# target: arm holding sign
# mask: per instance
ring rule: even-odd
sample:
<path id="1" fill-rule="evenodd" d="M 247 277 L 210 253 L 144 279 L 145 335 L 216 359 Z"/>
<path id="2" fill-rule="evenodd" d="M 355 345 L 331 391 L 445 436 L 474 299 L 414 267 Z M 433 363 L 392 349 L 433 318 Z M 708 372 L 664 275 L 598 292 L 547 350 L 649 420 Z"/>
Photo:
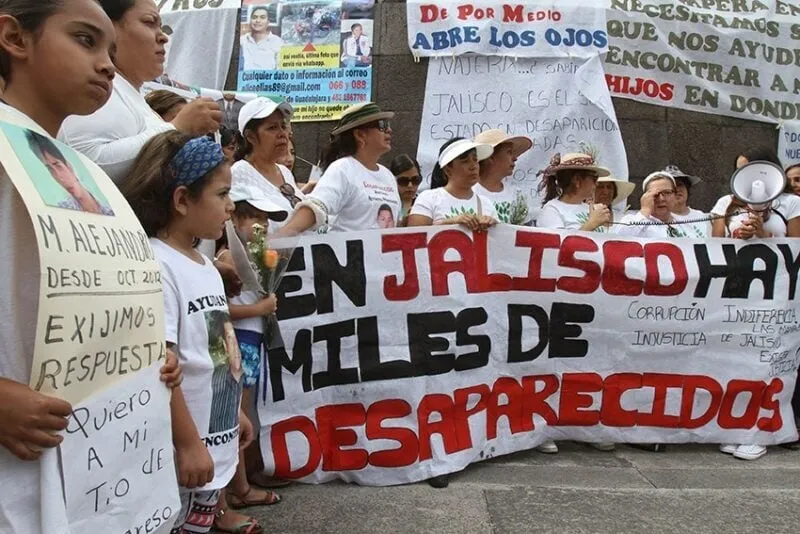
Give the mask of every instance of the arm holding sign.
<path id="1" fill-rule="evenodd" d="M 67 428 L 67 417 L 72 413 L 72 407 L 68 402 L 36 392 L 28 386 L 5 378 L 0 378 L 0 444 L 21 460 L 35 460 L 39 458 L 43 448 L 52 448 L 58 446 L 64 438 L 56 433 Z"/>
<path id="2" fill-rule="evenodd" d="M 168 388 L 173 389 L 179 386 L 183 380 L 182 371 L 176 355 L 173 350 L 167 347 L 166 356 L 166 360 L 160 371 L 160 376 L 161 380 Z"/>

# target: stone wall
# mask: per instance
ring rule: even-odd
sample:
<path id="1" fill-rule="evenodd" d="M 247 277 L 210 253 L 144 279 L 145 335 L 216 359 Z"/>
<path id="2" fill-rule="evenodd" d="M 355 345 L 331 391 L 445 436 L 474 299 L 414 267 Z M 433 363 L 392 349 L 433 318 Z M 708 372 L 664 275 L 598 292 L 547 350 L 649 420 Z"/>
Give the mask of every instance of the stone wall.
<path id="1" fill-rule="evenodd" d="M 765 144 L 773 147 L 777 146 L 777 129 L 770 124 L 667 108 L 614 98 L 614 103 L 627 154 L 631 180 L 638 183 L 649 173 L 671 163 L 690 173 L 702 176 L 706 180 L 693 191 L 692 206 L 708 211 L 718 197 L 729 192 L 728 182 L 736 156 L 746 147 Z M 373 78 L 373 100 L 383 107 L 397 112 L 393 124 L 395 150 L 384 158 L 387 162 L 398 153 L 416 154 L 427 70 L 427 59 L 416 64 L 408 49 L 405 1 L 384 0 L 375 6 Z M 297 123 L 293 128 L 299 157 L 313 161 L 327 142 L 332 122 Z M 307 165 L 297 164 L 298 179 L 306 177 L 310 169 Z M 235 72 L 230 72 L 226 88 L 235 89 Z M 638 204 L 638 190 L 631 199 L 634 206 Z M 233 55 L 238 57 L 238 48 Z"/>

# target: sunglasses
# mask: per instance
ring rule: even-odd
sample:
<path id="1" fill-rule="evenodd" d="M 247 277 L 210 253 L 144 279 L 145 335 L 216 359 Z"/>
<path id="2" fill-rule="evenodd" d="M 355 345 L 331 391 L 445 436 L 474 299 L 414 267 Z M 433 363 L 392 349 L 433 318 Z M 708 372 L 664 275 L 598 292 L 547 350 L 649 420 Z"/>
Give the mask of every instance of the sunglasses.
<path id="1" fill-rule="evenodd" d="M 397 182 L 398 186 L 403 187 L 407 187 L 410 185 L 418 186 L 421 182 L 421 176 L 415 176 L 411 177 L 398 177 Z"/>
<path id="2" fill-rule="evenodd" d="M 389 119 L 380 119 L 370 124 L 366 127 L 373 128 L 377 129 L 382 132 L 385 132 L 391 128 L 391 124 Z"/>
<path id="3" fill-rule="evenodd" d="M 295 208 L 296 205 L 301 202 L 301 199 L 297 196 L 293 187 L 289 183 L 285 183 L 280 186 L 279 190 L 282 195 L 289 201 L 292 208 Z"/>

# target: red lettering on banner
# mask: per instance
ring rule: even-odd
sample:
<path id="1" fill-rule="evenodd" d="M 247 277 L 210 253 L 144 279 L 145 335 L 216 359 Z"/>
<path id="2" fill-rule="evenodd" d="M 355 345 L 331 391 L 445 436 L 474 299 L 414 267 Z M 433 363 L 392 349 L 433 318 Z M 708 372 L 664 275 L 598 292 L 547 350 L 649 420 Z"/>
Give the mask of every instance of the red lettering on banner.
<path id="1" fill-rule="evenodd" d="M 428 246 L 430 266 L 432 292 L 432 296 L 443 296 L 449 294 L 448 276 L 452 273 L 458 272 L 462 274 L 465 280 L 467 291 L 471 293 L 478 293 L 478 279 L 475 267 L 475 255 L 472 240 L 465 234 L 458 230 L 446 230 L 433 235 Z M 461 259 L 453 261 L 444 259 L 448 250 L 455 250 Z"/>
<path id="2" fill-rule="evenodd" d="M 309 475 L 316 470 L 320 462 L 322 453 L 314 424 L 309 418 L 302 416 L 295 416 L 272 425 L 270 437 L 275 463 L 275 475 L 284 478 L 301 478 Z M 292 470 L 287 441 L 287 434 L 298 431 L 304 435 L 309 447 L 309 452 L 306 464 L 296 469 Z"/>
<path id="3" fill-rule="evenodd" d="M 543 279 L 541 276 L 543 254 L 545 249 L 555 249 L 559 247 L 560 243 L 560 236 L 556 234 L 532 232 L 517 232 L 515 245 L 530 248 L 530 253 L 528 267 L 528 276 L 525 278 L 512 278 L 512 289 L 523 291 L 536 291 L 553 292 L 556 287 L 556 279 Z"/>
<path id="4" fill-rule="evenodd" d="M 496 292 L 509 291 L 512 287 L 512 280 L 510 276 L 505 274 L 488 272 L 488 232 L 479 232 L 474 234 L 474 239 L 476 255 L 476 266 L 478 278 L 479 292 Z"/>
<path id="5" fill-rule="evenodd" d="M 643 247 L 639 242 L 616 241 L 607 241 L 603 244 L 604 262 L 602 284 L 604 291 L 610 295 L 637 296 L 641 294 L 643 286 L 643 282 L 629 278 L 625 275 L 625 262 L 630 258 L 639 258 L 643 256 Z"/>
<path id="6" fill-rule="evenodd" d="M 597 424 L 600 420 L 600 410 L 584 410 L 593 404 L 594 400 L 591 394 L 602 391 L 603 387 L 603 379 L 597 373 L 564 373 L 562 377 L 560 402 L 559 407 L 559 426 L 591 426 Z"/>
<path id="7" fill-rule="evenodd" d="M 447 9 L 440 9 L 437 5 L 433 4 L 428 5 L 420 5 L 420 21 L 423 23 L 427 23 L 435 21 L 439 19 L 447 19 Z"/>
<path id="8" fill-rule="evenodd" d="M 396 427 L 385 427 L 381 424 L 387 419 L 393 419 L 406 417 L 412 413 L 412 407 L 407 401 L 400 399 L 389 399 L 373 403 L 367 411 L 366 430 L 366 436 L 368 440 L 376 440 L 383 439 L 396 441 L 401 445 L 397 448 L 369 453 L 368 461 L 369 465 L 380 467 L 389 467 L 393 468 L 411 465 L 417 461 L 419 450 L 419 445 L 416 433 L 408 428 Z"/>
<path id="9" fill-rule="evenodd" d="M 778 377 L 769 382 L 731 379 L 725 386 L 709 376 L 648 373 L 617 373 L 603 378 L 595 373 L 566 373 L 560 376 L 554 374 L 526 376 L 518 380 L 512 377 L 500 377 L 491 385 L 481 384 L 456 390 L 452 395 L 434 393 L 423 396 L 416 410 L 418 429 L 382 426 L 385 420 L 407 418 L 415 408 L 403 399 L 383 399 L 367 407 L 358 403 L 322 406 L 315 410 L 316 423 L 305 416 L 297 416 L 272 424 L 270 434 L 276 476 L 301 479 L 321 467 L 325 471 L 362 469 L 367 466 L 394 468 L 406 466 L 433 458 L 431 443 L 434 433 L 441 436 L 445 454 L 453 454 L 474 447 L 468 418 L 486 412 L 486 440 L 496 439 L 499 434 L 499 420 L 505 416 L 511 435 L 535 430 L 533 418 L 537 414 L 550 426 L 591 426 L 599 424 L 619 428 L 645 427 L 696 429 L 715 420 L 721 428 L 776 432 L 784 426 L 779 401 L 775 397 L 785 386 Z M 653 388 L 653 399 L 651 411 L 623 410 L 621 400 L 625 392 Z M 361 448 L 342 449 L 357 444 L 355 427 L 365 427 L 366 440 L 394 440 L 399 447 L 368 452 Z M 308 455 L 303 458 L 289 457 L 288 436 L 293 433 L 301 433 L 308 445 Z M 666 410 L 667 393 L 671 389 L 681 396 L 680 415 L 667 415 Z M 710 397 L 709 405 L 702 414 L 692 414 L 695 398 L 702 392 Z M 555 394 L 558 413 L 546 401 Z M 742 414 L 742 401 L 734 408 L 741 395 L 748 397 Z M 588 409 L 597 404 L 595 395 L 600 397 L 599 409 Z M 292 460 L 301 466 L 292 469 Z M 759 418 L 763 409 L 767 414 Z"/>
<path id="10" fill-rule="evenodd" d="M 558 279 L 557 286 L 559 290 L 580 294 L 587 294 L 595 292 L 599 288 L 601 276 L 601 268 L 596 262 L 588 260 L 580 260 L 575 258 L 575 252 L 598 252 L 598 246 L 593 240 L 580 236 L 568 236 L 563 241 L 559 250 L 558 265 L 581 270 L 586 274 L 582 277 L 565 276 Z"/>
<path id="11" fill-rule="evenodd" d="M 404 276 L 402 285 L 398 283 L 398 277 L 394 275 L 387 276 L 384 280 L 384 297 L 390 301 L 404 301 L 411 300 L 417 297 L 419 293 L 419 277 L 415 254 L 415 250 L 425 248 L 427 244 L 427 234 L 422 232 L 409 234 L 383 234 L 381 237 L 383 253 L 400 251 L 402 255 Z"/>
<path id="12" fill-rule="evenodd" d="M 352 446 L 357 444 L 358 436 L 354 430 L 345 427 L 362 426 L 366 423 L 366 411 L 363 405 L 358 403 L 324 406 L 316 409 L 319 442 L 322 449 L 322 470 L 327 471 L 339 471 L 360 470 L 368 464 L 368 454 L 366 450 L 360 449 L 342 449 L 343 446 Z"/>
<path id="13" fill-rule="evenodd" d="M 688 272 L 681 249 L 674 244 L 666 243 L 649 243 L 644 246 L 644 253 L 646 269 L 646 276 L 644 288 L 647 295 L 662 296 L 672 296 L 681 294 L 688 284 Z M 668 285 L 661 285 L 658 264 L 659 257 L 664 257 L 669 260 L 674 274 L 674 281 Z"/>

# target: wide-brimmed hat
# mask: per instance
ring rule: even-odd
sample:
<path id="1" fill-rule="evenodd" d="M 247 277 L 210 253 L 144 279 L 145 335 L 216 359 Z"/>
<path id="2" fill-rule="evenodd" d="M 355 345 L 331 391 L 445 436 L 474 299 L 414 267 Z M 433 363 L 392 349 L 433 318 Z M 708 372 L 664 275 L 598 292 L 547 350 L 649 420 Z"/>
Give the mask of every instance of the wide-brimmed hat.
<path id="1" fill-rule="evenodd" d="M 550 165 L 543 171 L 538 174 L 544 174 L 545 178 L 552 176 L 563 170 L 583 170 L 595 173 L 598 177 L 605 177 L 610 175 L 610 171 L 603 167 L 596 165 L 592 155 L 583 153 L 567 153 L 562 156 L 556 152 L 551 158 Z"/>
<path id="2" fill-rule="evenodd" d="M 511 143 L 514 157 L 518 157 L 533 147 L 533 141 L 527 137 L 521 136 L 509 136 L 500 129 L 492 129 L 479 133 L 474 139 L 475 143 L 491 145 L 494 148 L 505 143 Z"/>
<path id="3" fill-rule="evenodd" d="M 270 219 L 280 222 L 285 220 L 288 216 L 288 211 L 280 206 L 272 200 L 259 188 L 252 185 L 245 180 L 238 180 L 234 179 L 232 183 L 229 195 L 233 202 L 245 201 L 252 206 L 261 211 L 267 213 Z"/>
<path id="4" fill-rule="evenodd" d="M 476 151 L 478 162 L 486 159 L 493 154 L 494 148 L 488 144 L 479 144 L 467 139 L 463 139 L 454 142 L 445 148 L 439 156 L 438 161 L 440 167 L 444 167 L 460 156 L 474 149 Z"/>
<path id="5" fill-rule="evenodd" d="M 675 184 L 675 180 L 674 176 L 670 173 L 663 171 L 656 171 L 646 176 L 642 183 L 642 190 L 646 191 L 648 184 L 655 179 L 662 178 L 667 178 L 671 180 Z"/>
<path id="6" fill-rule="evenodd" d="M 629 197 L 633 192 L 635 188 L 635 184 L 631 182 L 622 180 L 608 176 L 598 178 L 597 183 L 606 182 L 615 184 L 616 188 L 616 194 L 612 201 L 612 205 L 623 201 Z"/>
<path id="7" fill-rule="evenodd" d="M 332 130 L 331 135 L 338 135 L 349 130 L 383 119 L 391 119 L 396 115 L 392 112 L 382 111 L 378 105 L 372 102 L 362 103 L 351 106 L 344 111 L 336 127 Z"/>
<path id="8" fill-rule="evenodd" d="M 240 132 L 244 132 L 247 125 L 250 121 L 266 118 L 271 115 L 277 110 L 281 111 L 286 119 L 291 119 L 293 112 L 292 106 L 285 99 L 275 96 L 259 96 L 243 105 L 241 109 L 238 118 L 238 124 Z"/>
<path id="9" fill-rule="evenodd" d="M 663 171 L 670 174 L 674 179 L 680 178 L 682 177 L 688 179 L 691 186 L 696 185 L 702 181 L 700 177 L 692 175 L 687 174 L 682 171 L 675 165 L 670 164 L 664 167 Z"/>

